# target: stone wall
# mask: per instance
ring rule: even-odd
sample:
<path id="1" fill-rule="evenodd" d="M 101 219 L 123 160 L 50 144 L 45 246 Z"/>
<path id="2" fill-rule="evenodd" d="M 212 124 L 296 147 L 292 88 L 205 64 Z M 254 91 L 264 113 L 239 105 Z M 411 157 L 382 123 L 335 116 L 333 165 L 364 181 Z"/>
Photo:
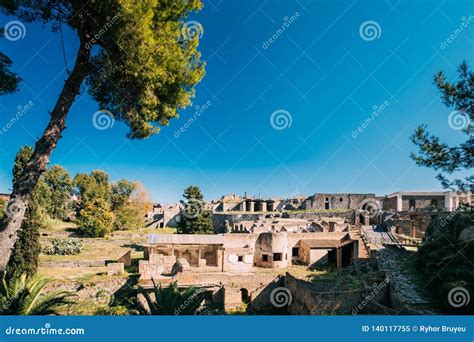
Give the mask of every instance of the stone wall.
<path id="1" fill-rule="evenodd" d="M 382 204 L 383 202 L 383 210 L 391 211 L 396 212 L 397 210 L 397 198 L 395 195 L 394 197 L 388 198 L 383 199 Z"/>
<path id="2" fill-rule="evenodd" d="M 408 236 L 414 238 L 423 238 L 425 234 L 426 230 L 432 219 L 439 217 L 445 217 L 450 214 L 447 212 L 406 212 L 404 213 L 400 213 L 384 222 L 385 226 L 393 230 L 396 234 L 400 234 Z"/>
<path id="3" fill-rule="evenodd" d="M 330 209 L 350 209 L 357 210 L 361 209 L 361 203 L 366 199 L 371 198 L 375 198 L 375 194 L 349 194 L 343 193 L 339 194 L 327 193 L 317 193 L 305 200 L 303 205 L 303 209 L 315 209 L 319 210 Z"/>
<path id="4" fill-rule="evenodd" d="M 50 268 L 61 267 L 80 268 L 85 267 L 105 267 L 106 265 L 106 261 L 104 260 L 77 260 L 73 261 L 64 261 L 44 262 L 46 261 L 39 262 L 39 266 L 42 267 L 46 267 Z"/>
<path id="5" fill-rule="evenodd" d="M 413 204 L 415 209 L 424 209 L 428 210 L 432 208 L 432 204 L 436 204 L 436 208 L 439 210 L 444 210 L 445 204 L 445 195 L 439 196 L 413 196 L 404 195 L 402 198 L 402 211 L 412 210 L 410 203 Z M 434 203 L 431 202 L 434 201 Z"/>
<path id="6" fill-rule="evenodd" d="M 288 214 L 289 218 L 302 219 L 312 220 L 324 218 L 340 218 L 348 221 L 348 223 L 353 225 L 356 224 L 356 212 L 351 210 L 338 212 L 325 211 L 311 212 L 289 212 Z"/>
<path id="7" fill-rule="evenodd" d="M 321 210 L 317 211 L 285 212 L 281 214 L 282 217 L 287 218 L 301 219 L 312 220 L 324 218 L 341 218 L 348 221 L 347 222 L 353 225 L 357 223 L 356 221 L 357 217 L 356 212 L 351 210 L 337 212 L 331 211 Z M 243 221 L 250 221 L 263 220 L 266 218 L 266 214 L 249 213 L 247 214 L 235 214 L 213 213 L 212 217 L 213 219 L 213 225 L 216 232 L 224 233 L 224 224 L 226 220 L 229 221 L 230 227 L 235 223 Z"/>
<path id="8" fill-rule="evenodd" d="M 231 227 L 235 222 L 244 221 L 250 221 L 261 220 L 265 219 L 266 214 L 229 214 L 217 213 L 213 213 L 212 217 L 214 229 L 217 233 L 218 232 L 224 233 L 224 224 L 227 219 Z"/>
<path id="9" fill-rule="evenodd" d="M 378 287 L 379 289 L 376 294 L 375 287 L 371 288 L 352 291 L 341 291 L 321 292 L 316 285 L 296 278 L 290 274 L 286 273 L 284 285 L 292 293 L 292 301 L 288 307 L 288 313 L 292 315 L 323 315 L 334 314 L 343 315 L 352 314 L 354 309 L 363 303 L 370 295 L 371 301 L 378 302 L 385 298 L 388 285 L 384 288 Z"/>
<path id="10" fill-rule="evenodd" d="M 253 266 L 254 258 L 254 248 L 226 248 L 224 252 L 223 265 L 223 270 L 226 272 L 239 272 L 237 273 L 246 272 L 251 272 Z"/>

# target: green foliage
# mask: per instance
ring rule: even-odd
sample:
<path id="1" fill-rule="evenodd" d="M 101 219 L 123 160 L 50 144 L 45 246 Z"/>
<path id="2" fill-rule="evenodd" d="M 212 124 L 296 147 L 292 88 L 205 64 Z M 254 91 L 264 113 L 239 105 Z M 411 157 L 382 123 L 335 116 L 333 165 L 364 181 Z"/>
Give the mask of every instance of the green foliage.
<path id="1" fill-rule="evenodd" d="M 177 109 L 184 108 L 190 104 L 190 100 L 194 95 L 194 85 L 200 81 L 204 75 L 204 66 L 200 59 L 200 54 L 197 50 L 199 36 L 183 37 L 183 25 L 180 19 L 186 17 L 190 11 L 197 11 L 203 6 L 199 0 L 177 1 L 157 1 L 139 2 L 132 0 L 111 1 L 103 10 L 106 15 L 121 14 L 118 23 L 110 28 L 101 38 L 99 43 L 102 47 L 93 59 L 95 72 L 91 74 L 88 80 L 90 95 L 99 103 L 100 107 L 109 110 L 116 119 L 123 121 L 130 127 L 129 138 L 145 138 L 158 132 L 160 127 L 168 125 L 170 119 L 178 116 Z"/>
<path id="2" fill-rule="evenodd" d="M 425 125 L 419 126 L 411 137 L 412 142 L 419 147 L 419 154 L 412 153 L 411 158 L 419 165 L 435 169 L 440 171 L 437 177 L 445 188 L 450 188 L 455 190 L 470 191 L 474 191 L 474 175 L 469 175 L 464 179 L 455 179 L 449 180 L 447 175 L 451 175 L 456 172 L 464 170 L 473 170 L 474 164 L 474 73 L 469 71 L 466 62 L 463 62 L 459 68 L 459 81 L 456 83 L 448 83 L 444 74 L 440 71 L 434 78 L 434 82 L 441 93 L 444 104 L 458 112 L 451 112 L 449 119 L 451 125 L 461 124 L 462 132 L 467 135 L 467 140 L 457 146 L 451 146 L 441 142 L 440 138 L 427 132 Z"/>
<path id="3" fill-rule="evenodd" d="M 111 196 L 111 200 L 112 210 L 115 211 L 124 206 L 129 199 L 132 193 L 136 189 L 135 183 L 124 179 L 123 179 L 112 185 Z"/>
<path id="4" fill-rule="evenodd" d="M 23 170 L 31 157 L 33 153 L 33 149 L 30 146 L 26 145 L 22 147 L 21 147 L 15 157 L 13 169 L 12 173 L 13 175 L 13 183 L 15 183 L 19 178 L 20 177 Z"/>
<path id="5" fill-rule="evenodd" d="M 193 200 L 203 201 L 203 195 L 199 187 L 194 185 L 190 185 L 192 186 L 188 186 L 184 191 L 183 197 L 188 201 Z"/>
<path id="6" fill-rule="evenodd" d="M 176 281 L 172 283 L 168 287 L 158 286 L 153 282 L 153 296 L 148 292 L 140 287 L 139 293 L 145 299 L 146 305 L 140 301 L 137 301 L 136 309 L 143 315 L 208 315 L 220 313 L 216 307 L 205 305 L 204 301 L 207 295 L 204 290 L 193 287 L 189 287 L 185 289 L 179 289 Z"/>
<path id="7" fill-rule="evenodd" d="M 181 219 L 178 225 L 178 233 L 183 234 L 214 234 L 211 211 L 205 210 L 205 203 L 203 200 L 203 194 L 198 186 L 189 186 L 184 191 L 183 197 L 187 200 L 180 202 L 183 204 L 184 208 L 181 213 Z"/>
<path id="8" fill-rule="evenodd" d="M 181 220 L 178 225 L 178 234 L 215 234 L 212 221 L 212 214 L 208 211 L 203 211 L 194 217 L 187 217 L 184 215 L 181 216 Z"/>
<path id="9" fill-rule="evenodd" d="M 0 220 L 3 217 L 5 208 L 7 203 L 4 199 L 0 198 Z"/>
<path id="10" fill-rule="evenodd" d="M 71 304 L 70 300 L 73 295 L 69 292 L 57 290 L 45 293 L 44 288 L 49 281 L 45 278 L 35 277 L 29 280 L 24 273 L 22 276 L 12 278 L 8 281 L 4 279 L 0 288 L 0 315 L 53 315 L 58 314 L 58 310 L 64 305 Z"/>
<path id="11" fill-rule="evenodd" d="M 51 218 L 63 220 L 69 216 L 70 208 L 70 198 L 72 191 L 72 181 L 66 169 L 59 165 L 54 165 L 46 171 L 42 177 L 49 190 L 50 206 L 49 204 L 48 213 Z"/>
<path id="12" fill-rule="evenodd" d="M 139 189 L 139 183 L 136 183 L 123 179 L 112 186 L 112 193 L 111 197 L 112 207 L 115 216 L 113 226 L 113 230 L 135 230 L 144 226 L 145 222 L 144 217 L 146 213 L 146 209 L 140 205 L 140 200 L 135 196 L 131 196 Z"/>
<path id="13" fill-rule="evenodd" d="M 110 206 L 108 202 L 100 197 L 94 200 L 90 200 L 85 204 L 84 208 L 80 210 L 77 220 L 78 228 L 79 232 L 84 235 L 90 237 L 103 237 L 112 230 L 113 215 L 110 210 Z"/>
<path id="14" fill-rule="evenodd" d="M 40 236 L 39 230 L 46 228 L 45 220 L 37 203 L 37 200 L 32 199 L 29 204 L 16 241 L 8 264 L 6 270 L 6 276 L 8 279 L 16 276 L 20 274 L 25 274 L 29 277 L 34 275 L 36 273 L 38 266 L 38 260 L 41 249 L 39 240 Z"/>
<path id="15" fill-rule="evenodd" d="M 449 216 L 432 220 L 426 232 L 425 241 L 418 251 L 416 263 L 417 268 L 426 279 L 428 288 L 433 298 L 441 299 L 445 312 L 455 314 L 474 313 L 474 301 L 470 301 L 469 305 L 463 306 L 456 308 L 449 304 L 448 298 L 448 294 L 451 289 L 457 287 L 463 287 L 472 295 L 474 292 L 474 269 L 472 266 L 472 260 L 474 260 L 474 241 L 472 232 L 474 229 L 474 213 L 471 211 L 457 213 Z M 471 231 L 470 239 L 467 233 L 469 230 Z"/>
<path id="16" fill-rule="evenodd" d="M 49 245 L 43 249 L 43 253 L 50 255 L 76 255 L 80 253 L 83 249 L 83 245 L 81 241 L 70 239 L 60 239 L 56 238 L 58 239 L 53 239 Z"/>
<path id="17" fill-rule="evenodd" d="M 123 179 L 114 184 L 110 183 L 108 175 L 104 171 L 96 170 L 89 175 L 83 174 L 77 174 L 73 182 L 75 192 L 80 196 L 80 201 L 77 206 L 77 218 L 79 230 L 85 234 L 92 237 L 103 236 L 111 230 L 135 230 L 144 226 L 145 220 L 145 215 L 151 205 L 148 196 L 141 183 L 133 182 Z M 95 229 L 94 225 L 99 225 Z"/>
<path id="18" fill-rule="evenodd" d="M 82 203 L 85 205 L 89 202 L 98 199 L 102 199 L 110 203 L 111 188 L 108 175 L 105 171 L 101 170 L 93 170 L 90 175 L 84 174 L 78 174 L 74 177 L 73 184 L 76 191 L 79 195 Z"/>
<path id="19" fill-rule="evenodd" d="M 102 306 L 104 307 L 100 307 L 95 311 L 95 315 L 110 316 L 122 316 L 127 315 L 129 314 L 129 310 L 124 306 Z"/>
<path id="20" fill-rule="evenodd" d="M 36 273 L 38 265 L 38 259 L 41 248 L 39 240 L 40 235 L 39 230 L 46 228 L 46 223 L 47 215 L 44 208 L 47 204 L 47 198 L 43 195 L 47 190 L 45 183 L 40 179 L 30 200 L 25 214 L 25 218 L 22 223 L 21 228 L 18 233 L 10 259 L 6 269 L 6 275 L 7 279 L 23 274 L 28 276 L 32 276 Z M 16 156 L 13 171 L 14 178 L 20 175 L 23 168 L 31 157 L 32 149 L 28 146 L 20 148 Z"/>
<path id="21" fill-rule="evenodd" d="M 17 75 L 10 70 L 12 62 L 9 57 L 4 54 L 0 51 L 0 95 L 10 94 L 16 92 L 18 87 L 18 83 L 22 80 Z"/>
<path id="22" fill-rule="evenodd" d="M 111 188 L 107 173 L 101 170 L 93 170 L 90 175 L 82 174 L 77 174 L 73 181 L 73 185 L 80 197 L 80 201 L 77 209 L 77 222 L 79 232 L 86 236 L 93 237 L 102 237 L 111 231 L 113 219 L 113 214 L 110 208 L 110 202 Z"/>
<path id="23" fill-rule="evenodd" d="M 1 1 L 0 8 L 7 14 L 17 16 L 24 21 L 45 23 L 57 30 L 60 22 L 76 31 L 81 40 L 90 47 L 94 47 L 87 80 L 90 95 L 98 102 L 100 108 L 109 110 L 117 120 L 125 122 L 130 128 L 129 136 L 133 138 L 145 138 L 158 132 L 161 126 L 167 126 L 170 119 L 178 117 L 177 110 L 187 107 L 194 94 L 194 87 L 204 76 L 204 63 L 200 61 L 201 55 L 197 50 L 199 43 L 199 34 L 194 34 L 183 27 L 183 20 L 191 12 L 200 10 L 202 6 L 201 0 L 181 0 L 171 1 L 153 0 L 144 2 L 132 0 L 109 0 L 82 2 L 67 0 L 63 1 Z"/>
<path id="24" fill-rule="evenodd" d="M 115 213 L 114 221 L 113 226 L 113 230 L 136 230 L 143 227 L 145 222 L 144 218 L 144 214 L 143 210 L 139 207 L 131 203 L 127 203 L 118 209 Z"/>
<path id="25" fill-rule="evenodd" d="M 58 165 L 54 165 L 43 173 L 35 187 L 35 196 L 37 205 L 42 214 L 55 219 L 65 219 L 68 215 L 70 210 L 69 203 L 72 187 L 72 183 L 69 175 L 66 169 Z M 27 145 L 21 147 L 16 156 L 13 171 L 13 182 L 17 181 L 33 153 L 33 149 Z"/>

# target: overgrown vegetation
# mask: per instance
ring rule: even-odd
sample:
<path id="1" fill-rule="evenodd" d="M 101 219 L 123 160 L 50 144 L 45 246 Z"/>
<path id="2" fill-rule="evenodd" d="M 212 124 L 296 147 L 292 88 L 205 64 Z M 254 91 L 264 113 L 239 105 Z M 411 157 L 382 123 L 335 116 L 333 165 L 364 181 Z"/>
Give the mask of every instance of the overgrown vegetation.
<path id="1" fill-rule="evenodd" d="M 10 279 L 24 274 L 28 277 L 32 276 L 36 273 L 38 266 L 38 257 L 41 250 L 39 239 L 40 235 L 39 230 L 45 227 L 47 215 L 44 208 L 47 200 L 43 194 L 47 190 L 47 186 L 42 179 L 40 179 L 29 203 L 25 213 L 25 218 L 23 221 L 8 264 L 7 265 L 4 277 Z M 23 146 L 19 151 L 16 156 L 13 169 L 13 176 L 14 182 L 21 173 L 26 164 L 30 158 L 33 150 L 28 146 Z M 5 214 L 9 216 L 8 207 Z"/>
<path id="2" fill-rule="evenodd" d="M 43 27 L 52 29 L 52 34 L 64 25 L 74 32 L 78 43 L 73 65 L 67 72 L 67 76 L 55 104 L 49 112 L 49 121 L 43 132 L 36 141 L 34 152 L 19 177 L 13 184 L 11 204 L 19 209 L 3 217 L 0 222 L 0 274 L 4 273 L 24 218 L 25 211 L 41 176 L 46 170 L 49 160 L 63 133 L 71 107 L 85 84 L 90 95 L 97 103 L 106 120 L 120 120 L 130 128 L 128 137 L 142 139 L 158 133 L 162 126 L 167 126 L 172 119 L 178 117 L 178 110 L 189 106 L 195 93 L 194 87 L 203 78 L 205 71 L 198 48 L 200 35 L 183 29 L 183 22 L 190 12 L 199 11 L 203 5 L 200 0 L 178 1 L 156 1 L 146 2 L 130 0 L 90 1 L 86 2 L 65 0 L 61 1 L 0 1 L 0 10 L 5 14 L 23 22 L 42 23 Z M 0 95 L 16 92 L 21 78 L 10 70 L 11 60 L 5 54 L 0 54 Z"/>
<path id="3" fill-rule="evenodd" d="M 189 287 L 185 289 L 179 289 L 176 281 L 172 283 L 167 287 L 157 286 L 153 281 L 153 290 L 151 293 L 141 287 L 139 290 L 140 297 L 141 295 L 145 302 L 137 300 L 137 309 L 140 314 L 145 315 L 208 315 L 217 314 L 222 311 L 214 306 L 205 304 L 205 299 L 207 295 L 205 290 L 193 287 Z"/>
<path id="4" fill-rule="evenodd" d="M 474 313 L 474 302 L 471 297 L 469 304 L 456 307 L 451 304 L 453 293 L 449 296 L 450 290 L 461 287 L 467 290 L 470 295 L 474 294 L 474 268 L 471 261 L 474 260 L 474 214 L 471 210 L 465 212 L 459 212 L 454 215 L 443 218 L 432 220 L 426 232 L 425 241 L 418 251 L 416 264 L 419 270 L 426 279 L 426 285 L 431 295 L 435 298 L 440 299 L 444 307 L 445 313 L 460 314 Z"/>
<path id="5" fill-rule="evenodd" d="M 186 199 L 181 201 L 184 207 L 181 214 L 181 219 L 178 226 L 178 233 L 183 234 L 213 234 L 214 230 L 212 220 L 212 215 L 210 211 L 206 210 L 202 192 L 198 186 L 189 186 L 184 191 L 183 197 Z"/>
<path id="6" fill-rule="evenodd" d="M 76 255 L 80 253 L 83 249 L 83 245 L 81 241 L 70 239 L 53 239 L 49 245 L 43 249 L 43 253 L 50 255 Z"/>
<path id="7" fill-rule="evenodd" d="M 4 279 L 0 288 L 0 315 L 53 315 L 58 314 L 61 307 L 71 303 L 72 294 L 66 291 L 55 290 L 45 293 L 44 289 L 49 280 L 39 277 L 34 277 L 30 279 L 24 274 L 8 280 Z"/>
<path id="8" fill-rule="evenodd" d="M 84 174 L 77 174 L 73 182 L 75 191 L 80 200 L 76 202 L 77 223 L 79 232 L 86 236 L 93 237 L 102 237 L 114 230 L 136 230 L 145 226 L 145 216 L 147 212 L 152 206 L 147 193 L 142 184 L 138 182 L 132 182 L 124 179 L 114 183 L 110 183 L 108 174 L 101 170 L 93 170 L 90 175 Z"/>
<path id="9" fill-rule="evenodd" d="M 425 241 L 418 251 L 416 263 L 419 270 L 426 280 L 426 286 L 433 298 L 440 299 L 446 313 L 474 313 L 474 300 L 469 300 L 467 305 L 453 305 L 453 293 L 458 289 L 467 290 L 470 295 L 474 294 L 474 269 L 471 264 L 474 259 L 474 215 L 471 207 L 461 207 L 455 213 L 451 213 L 448 217 L 432 220 L 425 234 Z M 474 190 L 474 175 L 469 175 L 463 179 L 456 178 L 448 180 L 448 176 L 463 170 L 472 171 L 474 167 L 474 73 L 468 70 L 467 62 L 463 62 L 459 68 L 459 80 L 454 83 L 447 82 L 444 74 L 441 70 L 434 78 L 434 82 L 441 93 L 442 100 L 445 105 L 453 110 L 448 117 L 449 127 L 467 135 L 466 140 L 457 146 L 451 146 L 441 142 L 439 137 L 427 133 L 425 125 L 418 127 L 411 139 L 419 148 L 419 153 L 410 155 L 418 165 L 429 167 L 440 171 L 437 177 L 445 188 L 449 188 L 462 192 Z"/>

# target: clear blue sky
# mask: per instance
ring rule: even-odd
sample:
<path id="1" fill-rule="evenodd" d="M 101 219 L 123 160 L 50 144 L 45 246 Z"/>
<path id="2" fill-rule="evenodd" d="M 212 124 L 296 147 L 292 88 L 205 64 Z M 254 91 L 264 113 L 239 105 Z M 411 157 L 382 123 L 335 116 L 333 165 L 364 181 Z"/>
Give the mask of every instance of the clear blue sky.
<path id="1" fill-rule="evenodd" d="M 172 202 L 180 199 L 184 186 L 199 184 L 208 200 L 226 193 L 259 193 L 263 196 L 288 196 L 318 192 L 372 192 L 381 195 L 400 190 L 440 190 L 434 171 L 416 166 L 408 156 L 415 148 L 408 139 L 418 124 L 425 123 L 448 143 L 457 143 L 464 135 L 448 126 L 447 117 L 451 110 L 443 105 L 432 82 L 434 73 L 443 69 L 451 80 L 456 79 L 456 69 L 464 58 L 474 68 L 474 20 L 468 20 L 474 14 L 473 1 L 314 1 L 272 1 L 206 0 L 204 9 L 190 18 L 201 23 L 204 31 L 200 46 L 207 68 L 206 76 L 197 87 L 193 106 L 202 106 L 210 100 L 211 106 L 177 139 L 174 134 L 197 109 L 189 108 L 158 135 L 142 141 L 126 139 L 126 126 L 118 121 L 108 130 L 96 130 L 92 123 L 92 115 L 101 108 L 85 94 L 77 100 L 68 117 L 68 126 L 50 161 L 65 166 L 71 174 L 99 169 L 107 171 L 113 180 L 127 178 L 143 182 L 155 201 Z M 0 193 L 11 189 L 11 170 L 14 156 L 21 145 L 34 143 L 47 124 L 48 110 L 52 109 L 66 76 L 59 35 L 39 25 L 27 24 L 25 38 L 17 41 L 0 40 L 0 49 L 14 60 L 14 68 L 24 80 L 18 93 L 0 98 L 0 126 L 4 126 L 15 114 L 17 106 L 33 101 L 34 105 L 8 132 L 0 136 Z M 274 129 L 270 123 L 271 113 L 281 109 L 291 114 L 291 126 L 281 130 Z M 378 39 L 363 40 L 358 29 L 365 21 L 375 21 L 380 27 Z M 69 64 L 73 63 L 79 40 L 68 30 L 65 34 L 66 57 Z M 375 105 L 382 105 L 386 100 L 389 104 L 354 140 L 353 133 L 371 114 Z M 15 18 L 0 16 L 0 26 Z M 291 23 L 283 32 L 277 33 L 285 23 L 285 16 Z M 463 24 L 463 16 L 467 23 L 462 32 L 454 33 Z M 452 34 L 456 35 L 451 43 L 442 44 Z M 268 43 L 273 34 L 276 39 Z"/>

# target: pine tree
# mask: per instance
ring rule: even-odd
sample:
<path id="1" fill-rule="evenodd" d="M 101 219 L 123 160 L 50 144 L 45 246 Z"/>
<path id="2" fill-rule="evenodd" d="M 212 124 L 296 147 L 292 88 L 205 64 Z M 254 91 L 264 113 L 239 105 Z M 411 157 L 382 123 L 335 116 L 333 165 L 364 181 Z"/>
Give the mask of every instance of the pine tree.
<path id="1" fill-rule="evenodd" d="M 66 122 L 72 105 L 84 87 L 109 118 L 124 122 L 130 129 L 128 137 L 142 139 L 157 133 L 173 119 L 178 117 L 178 110 L 190 105 L 195 92 L 194 87 L 204 76 L 204 66 L 198 48 L 200 36 L 182 24 L 190 12 L 200 10 L 203 6 L 200 0 L 158 1 L 116 0 L 86 1 L 65 0 L 60 1 L 0 1 L 0 9 L 4 14 L 14 16 L 23 21 L 40 23 L 54 31 L 63 25 L 75 32 L 78 48 L 73 65 L 54 105 L 50 112 L 48 124 L 36 142 L 34 152 L 18 180 L 14 182 L 10 203 L 15 210 L 0 220 L 0 273 L 4 272 L 9 259 L 29 201 L 41 176 L 45 172 L 51 156 L 66 128 Z M 19 80 L 9 69 L 11 62 L 6 56 L 0 55 L 0 80 L 11 80 L 7 87 L 0 86 L 0 94 L 13 92 Z M 91 120 L 83 116 L 82 120 Z"/>
<path id="2" fill-rule="evenodd" d="M 184 207 L 181 213 L 181 219 L 178 226 L 178 233 L 185 234 L 214 234 L 211 211 L 205 210 L 205 204 L 201 190 L 198 186 L 189 186 L 184 191 L 183 197 L 187 200 L 181 201 Z"/>
<path id="3" fill-rule="evenodd" d="M 449 188 L 460 191 L 474 191 L 474 175 L 471 174 L 463 179 L 459 178 L 449 179 L 448 177 L 460 171 L 472 171 L 474 165 L 474 73 L 469 70 L 466 62 L 463 62 L 458 70 L 459 74 L 459 80 L 455 83 L 451 83 L 447 81 L 445 75 L 440 71 L 434 78 L 434 82 L 441 93 L 443 103 L 452 110 L 448 117 L 448 122 L 451 128 L 459 131 L 467 136 L 465 141 L 458 145 L 452 146 L 442 142 L 438 136 L 432 135 L 427 131 L 425 125 L 420 126 L 411 137 L 412 142 L 418 146 L 419 150 L 418 154 L 412 153 L 411 156 L 418 165 L 428 167 L 440 171 L 437 177 L 445 189 Z"/>

